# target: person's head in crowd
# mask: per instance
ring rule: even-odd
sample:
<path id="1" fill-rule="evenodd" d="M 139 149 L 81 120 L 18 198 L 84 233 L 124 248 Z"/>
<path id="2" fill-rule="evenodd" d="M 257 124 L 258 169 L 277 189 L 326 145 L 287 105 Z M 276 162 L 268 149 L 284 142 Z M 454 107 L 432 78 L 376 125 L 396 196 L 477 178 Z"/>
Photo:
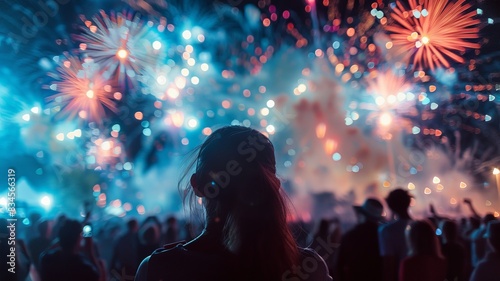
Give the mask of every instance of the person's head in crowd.
<path id="1" fill-rule="evenodd" d="M 62 250 L 66 252 L 74 252 L 78 250 L 82 237 L 82 225 L 79 221 L 70 219 L 66 219 L 62 225 L 59 231 L 58 236 L 59 240 L 59 244 Z"/>
<path id="2" fill-rule="evenodd" d="M 168 227 L 175 227 L 177 225 L 177 221 L 176 217 L 172 216 L 169 216 L 166 221 Z"/>
<path id="3" fill-rule="evenodd" d="M 396 189 L 390 192 L 386 199 L 387 204 L 389 208 L 390 208 L 392 212 L 401 218 L 409 217 L 408 210 L 408 209 L 410 205 L 412 196 L 406 190 L 399 188 Z"/>
<path id="4" fill-rule="evenodd" d="M 55 229 L 59 229 L 64 223 L 67 219 L 66 215 L 64 214 L 62 214 L 58 216 L 55 221 L 54 228 Z M 56 235 L 59 233 L 57 232 L 55 233 L 53 234 Z"/>
<path id="5" fill-rule="evenodd" d="M 257 275 L 264 274 L 270 278 L 280 279 L 283 272 L 289 269 L 298 262 L 298 249 L 287 223 L 287 217 L 288 211 L 284 192 L 281 187 L 281 183 L 276 174 L 276 164 L 273 146 L 269 139 L 257 130 L 241 126 L 227 126 L 213 132 L 200 147 L 196 159 L 193 164 L 195 171 L 190 180 L 190 184 L 185 191 L 202 198 L 207 220 L 205 232 L 220 233 L 218 240 L 227 250 L 239 256 L 243 263 L 256 270 L 252 273 Z M 190 196 L 192 202 L 196 205 L 195 196 Z"/>
<path id="6" fill-rule="evenodd" d="M 485 227 L 487 226 L 489 222 L 496 220 L 495 215 L 491 213 L 487 213 L 482 219 L 482 222 Z"/>
<path id="7" fill-rule="evenodd" d="M 500 253 L 500 221 L 495 220 L 489 222 L 487 228 L 486 236 L 488 240 L 488 242 L 492 250 L 497 253 Z"/>
<path id="8" fill-rule="evenodd" d="M 39 233 L 39 236 L 45 238 L 49 238 L 51 235 L 51 221 L 47 220 L 42 220 L 41 222 L 40 220 L 37 226 L 37 229 Z"/>
<path id="9" fill-rule="evenodd" d="M 153 224 L 148 224 L 150 225 L 145 226 L 142 232 L 141 239 L 142 243 L 146 245 L 152 245 L 159 244 L 160 236 L 160 232 L 157 226 Z"/>
<path id="10" fill-rule="evenodd" d="M 127 230 L 128 232 L 137 233 L 139 229 L 139 224 L 137 220 L 135 219 L 131 219 L 127 221 Z"/>
<path id="11" fill-rule="evenodd" d="M 353 206 L 354 209 L 359 222 L 359 223 L 363 223 L 367 221 L 374 222 L 380 222 L 384 220 L 383 214 L 384 208 L 383 210 L 383 206 L 380 201 L 374 198 L 369 198 L 365 200 L 365 202 L 360 206 Z"/>
<path id="12" fill-rule="evenodd" d="M 462 217 L 461 219 L 460 217 L 459 224 L 460 228 L 463 230 L 465 227 L 466 229 L 467 223 L 467 219 L 466 217 Z"/>
<path id="13" fill-rule="evenodd" d="M 458 226 L 456 222 L 448 219 L 447 219 L 440 222 L 440 228 L 442 232 L 442 239 L 443 243 L 445 243 L 456 242 L 458 238 Z"/>
<path id="14" fill-rule="evenodd" d="M 329 220 L 325 219 L 321 219 L 318 226 L 316 234 L 318 236 L 324 237 L 328 236 L 330 227 L 330 223 Z"/>
<path id="15" fill-rule="evenodd" d="M 409 250 L 409 256 L 421 255 L 442 256 L 439 242 L 436 234 L 435 229 L 432 225 L 428 220 L 419 220 L 411 222 L 407 227 L 406 230 L 406 237 L 407 243 Z"/>
<path id="16" fill-rule="evenodd" d="M 481 222 L 478 218 L 474 217 L 469 217 L 468 220 L 468 224 L 467 224 L 469 231 L 472 230 L 474 230 L 480 227 L 481 223 Z"/>

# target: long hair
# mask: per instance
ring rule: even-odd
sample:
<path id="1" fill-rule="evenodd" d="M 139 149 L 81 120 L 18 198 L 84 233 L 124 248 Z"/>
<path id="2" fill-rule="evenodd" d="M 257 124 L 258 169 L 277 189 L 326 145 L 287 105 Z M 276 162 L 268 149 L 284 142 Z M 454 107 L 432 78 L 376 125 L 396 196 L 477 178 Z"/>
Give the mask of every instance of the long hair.
<path id="1" fill-rule="evenodd" d="M 442 257 L 440 245 L 434 228 L 432 224 L 427 220 L 418 220 L 413 222 L 406 228 L 406 235 L 409 251 L 409 256 L 422 255 L 429 255 L 438 257 Z"/>
<path id="2" fill-rule="evenodd" d="M 298 248 L 286 221 L 288 211 L 284 193 L 280 181 L 276 175 L 276 166 L 273 146 L 269 139 L 256 130 L 239 126 L 228 126 L 217 130 L 209 136 L 199 149 L 196 160 L 191 163 L 195 166 L 196 181 L 198 190 L 203 194 L 204 204 L 207 219 L 214 223 L 219 223 L 222 233 L 220 242 L 229 251 L 237 255 L 245 275 L 254 280 L 279 280 L 284 272 L 290 269 L 298 263 Z M 195 198 L 191 191 L 193 187 L 187 185 L 184 194 L 190 198 L 192 203 Z M 182 177 L 187 179 L 187 174 Z"/>

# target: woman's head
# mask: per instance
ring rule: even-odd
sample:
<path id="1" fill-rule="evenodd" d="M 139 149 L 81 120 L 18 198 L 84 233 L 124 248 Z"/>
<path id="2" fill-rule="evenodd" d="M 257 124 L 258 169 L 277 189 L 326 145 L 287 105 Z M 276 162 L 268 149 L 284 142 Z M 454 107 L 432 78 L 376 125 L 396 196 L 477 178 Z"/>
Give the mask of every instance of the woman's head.
<path id="1" fill-rule="evenodd" d="M 441 252 L 439 242 L 437 237 L 435 233 L 435 229 L 429 221 L 425 220 L 419 220 L 417 221 L 413 221 L 406 229 L 406 238 L 410 256 L 419 255 L 424 255 L 441 256 Z"/>
<path id="2" fill-rule="evenodd" d="M 215 131 L 206 140 L 200 147 L 196 163 L 196 170 L 191 179 L 191 183 L 195 190 L 195 194 L 208 200 L 224 200 L 229 195 L 233 195 L 237 190 L 231 188 L 243 183 L 250 179 L 257 179 L 275 176 L 276 171 L 274 153 L 274 148 L 269 139 L 259 132 L 253 129 L 239 126 L 228 126 Z"/>
<path id="3" fill-rule="evenodd" d="M 287 208 L 280 182 L 276 175 L 276 165 L 273 146 L 269 139 L 261 133 L 253 129 L 239 126 L 228 126 L 214 131 L 201 146 L 194 164 L 196 168 L 190 180 L 190 184 L 195 195 L 204 199 L 204 204 L 207 214 L 208 226 L 221 230 L 221 241 L 228 250 L 243 256 L 254 257 L 266 254 L 270 257 L 269 253 L 279 253 L 275 258 L 284 262 L 279 268 L 290 265 L 297 254 L 297 248 L 287 225 Z M 259 266 L 266 266 L 263 261 Z"/>
<path id="4" fill-rule="evenodd" d="M 276 170 L 273 146 L 267 137 L 254 129 L 238 126 L 227 126 L 213 132 L 200 147 L 196 162 L 195 172 L 191 177 L 190 183 L 195 194 L 204 199 L 208 218 L 212 220 L 224 221 L 230 213 L 236 209 L 246 213 L 246 215 L 259 217 L 260 207 L 264 206 L 271 200 L 275 199 L 281 200 L 280 182 L 276 176 Z"/>

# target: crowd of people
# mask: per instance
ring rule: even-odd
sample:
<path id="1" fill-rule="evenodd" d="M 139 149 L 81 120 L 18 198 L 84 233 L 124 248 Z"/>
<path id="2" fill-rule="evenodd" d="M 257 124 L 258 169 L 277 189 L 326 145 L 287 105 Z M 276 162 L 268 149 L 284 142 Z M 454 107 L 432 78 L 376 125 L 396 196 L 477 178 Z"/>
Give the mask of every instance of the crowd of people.
<path id="1" fill-rule="evenodd" d="M 202 145 L 193 164 L 194 173 L 182 176 L 187 182 L 184 194 L 191 200 L 203 199 L 205 223 L 201 225 L 169 216 L 162 221 L 155 215 L 141 221 L 131 218 L 112 224 L 90 221 L 90 213 L 82 221 L 69 218 L 63 215 L 54 220 L 33 215 L 23 238 L 16 239 L 16 274 L 9 273 L 6 262 L 1 263 L 0 280 L 66 281 L 151 280 L 260 280 L 368 281 L 500 281 L 500 222 L 491 214 L 480 216 L 474 209 L 470 200 L 464 200 L 473 215 L 458 220 L 437 214 L 431 205 L 431 216 L 424 219 L 413 218 L 409 210 L 412 197 L 408 191 L 399 188 L 392 190 L 383 202 L 375 198 L 367 198 L 363 204 L 353 207 L 357 223 L 347 229 L 339 218 L 322 219 L 313 227 L 304 223 L 290 222 L 286 199 L 276 172 L 273 146 L 267 138 L 256 130 L 238 126 L 229 126 L 215 131 Z M 6 219 L 0 219 L 0 249 L 2 258 L 7 256 L 9 249 Z M 384 212 L 384 203 L 389 208 Z"/>

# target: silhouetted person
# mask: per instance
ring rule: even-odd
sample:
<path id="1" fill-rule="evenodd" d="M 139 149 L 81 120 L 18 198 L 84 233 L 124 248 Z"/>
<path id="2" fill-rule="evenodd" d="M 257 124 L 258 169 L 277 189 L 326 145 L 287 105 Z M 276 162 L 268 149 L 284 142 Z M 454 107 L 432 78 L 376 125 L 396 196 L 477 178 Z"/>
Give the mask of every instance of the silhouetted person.
<path id="1" fill-rule="evenodd" d="M 471 235 L 474 231 L 480 227 L 481 223 L 480 219 L 478 219 L 475 217 L 468 217 L 466 220 L 466 224 L 464 228 L 463 228 L 461 232 L 461 236 L 465 250 L 465 256 L 467 257 L 466 264 L 466 276 L 470 276 L 472 272 L 473 266 L 472 268 L 471 250 L 472 248 Z"/>
<path id="2" fill-rule="evenodd" d="M 160 231 L 156 224 L 149 224 L 145 226 L 140 232 L 138 249 L 137 253 L 137 257 L 140 262 L 145 258 L 151 254 L 160 247 Z"/>
<path id="3" fill-rule="evenodd" d="M 38 271 L 40 270 L 39 263 L 39 258 L 42 252 L 49 248 L 52 242 L 51 235 L 52 235 L 51 230 L 51 221 L 45 220 L 37 223 L 38 237 L 34 238 L 28 242 L 28 250 L 32 259 L 33 263 L 35 267 Z"/>
<path id="4" fill-rule="evenodd" d="M 481 260 L 473 272 L 470 281 L 496 281 L 500 280 L 500 221 L 490 221 L 487 227 L 486 238 L 487 236 L 487 241 L 492 251 L 488 253 L 485 258 Z"/>
<path id="5" fill-rule="evenodd" d="M 333 272 L 336 253 L 340 244 L 340 237 L 341 239 L 340 231 L 339 222 L 337 218 L 329 220 L 323 219 L 320 221 L 318 229 L 314 235 L 313 234 L 313 239 L 309 247 L 317 252 L 323 259 L 327 265 L 329 272 Z M 324 249 L 325 244 L 334 246 L 330 249 Z M 331 224 L 335 225 L 333 229 L 331 229 Z"/>
<path id="6" fill-rule="evenodd" d="M 486 239 L 484 236 L 486 233 L 486 228 L 489 222 L 495 220 L 494 214 L 489 214 L 485 215 L 482 221 L 481 227 L 472 232 L 471 237 L 471 255 L 472 267 L 476 267 L 479 261 L 485 257 L 489 250 Z"/>
<path id="7" fill-rule="evenodd" d="M 99 251 L 99 255 L 104 261 L 110 262 L 113 256 L 114 246 L 116 242 L 120 237 L 121 227 L 118 225 L 113 225 L 109 227 L 101 227 L 97 235 L 93 235 L 94 244 Z"/>
<path id="8" fill-rule="evenodd" d="M 458 225 L 453 221 L 449 220 L 445 220 L 440 223 L 440 228 L 442 232 L 442 253 L 446 259 L 448 267 L 446 276 L 447 280 L 452 281 L 463 281 L 467 280 L 466 275 L 466 254 L 464 246 L 458 241 Z"/>
<path id="9" fill-rule="evenodd" d="M 173 216 L 171 216 L 167 218 L 166 223 L 166 230 L 165 234 L 164 239 L 163 238 L 165 244 L 169 244 L 180 241 L 179 240 L 179 232 L 177 219 Z"/>
<path id="10" fill-rule="evenodd" d="M 411 218 L 408 212 L 411 200 L 410 194 L 405 190 L 399 188 L 390 192 L 385 201 L 390 209 L 395 220 L 385 225 L 379 227 L 379 237 L 380 255 L 382 256 L 383 266 L 383 275 L 385 281 L 396 281 L 398 278 L 398 272 L 401 260 L 402 260 L 407 256 L 408 250 L 405 240 L 405 229 L 411 221 Z"/>
<path id="11" fill-rule="evenodd" d="M 62 226 L 66 220 L 67 219 L 66 215 L 62 214 L 58 216 L 54 223 L 54 225 L 52 228 L 52 240 L 57 239 L 59 234 L 59 231 Z"/>
<path id="12" fill-rule="evenodd" d="M 239 126 L 229 126 L 217 130 L 211 134 L 199 149 L 193 173 L 185 194 L 189 191 L 202 199 L 206 217 L 206 225 L 202 234 L 190 242 L 156 252 L 144 260 L 139 269 L 135 280 L 167 280 L 171 281 L 188 280 L 206 281 L 204 280 L 257 280 L 261 281 L 282 280 L 331 280 L 325 263 L 314 251 L 301 249 L 297 246 L 287 225 L 287 209 L 282 188 L 276 174 L 276 165 L 273 146 L 267 137 L 255 130 Z M 191 200 L 197 199 L 192 195 Z"/>
<path id="13" fill-rule="evenodd" d="M 435 229 L 428 220 L 413 221 L 406 230 L 406 239 L 409 250 L 408 257 L 402 260 L 399 272 L 399 281 L 444 281 L 446 277 L 447 268 L 446 259 L 442 256 L 439 242 L 435 233 Z"/>
<path id="14" fill-rule="evenodd" d="M 42 281 L 66 281 L 70 280 L 75 281 L 100 281 L 99 270 L 99 264 L 92 251 L 92 242 L 91 238 L 85 238 L 85 247 L 83 252 L 80 245 L 82 238 L 82 224 L 76 220 L 66 219 L 59 231 L 59 248 L 49 250 L 43 253 L 40 259 L 40 275 Z M 83 254 L 85 250 L 88 258 Z"/>
<path id="15" fill-rule="evenodd" d="M 138 257 L 138 246 L 139 240 L 138 235 L 139 225 L 137 220 L 132 219 L 127 222 L 127 232 L 118 239 L 114 247 L 110 265 L 110 277 L 114 280 L 132 280 L 129 278 L 134 276 L 140 261 Z"/>
<path id="16" fill-rule="evenodd" d="M 335 280 L 344 281 L 364 281 L 368 280 L 375 281 L 382 281 L 382 259 L 379 252 L 378 230 L 379 222 L 383 220 L 383 205 L 376 199 L 368 198 L 362 206 L 354 206 L 355 211 L 358 219 L 358 224 L 352 229 L 344 234 L 341 241 L 336 262 L 334 273 L 336 276 Z"/>

